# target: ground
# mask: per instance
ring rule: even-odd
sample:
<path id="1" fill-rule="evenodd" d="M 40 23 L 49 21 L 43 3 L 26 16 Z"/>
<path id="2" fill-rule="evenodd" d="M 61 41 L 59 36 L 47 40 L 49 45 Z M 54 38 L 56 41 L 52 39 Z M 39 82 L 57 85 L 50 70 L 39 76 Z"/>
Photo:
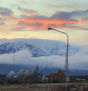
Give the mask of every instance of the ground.
<path id="1" fill-rule="evenodd" d="M 53 83 L 49 84 L 30 84 L 32 85 L 28 84 L 23 85 L 25 84 L 13 84 L 15 85 L 11 84 L 0 85 L 0 91 L 65 91 L 65 84 L 61 83 L 58 83 L 54 84 L 56 83 Z M 88 83 L 69 83 L 69 87 L 68 91 L 88 91 Z"/>

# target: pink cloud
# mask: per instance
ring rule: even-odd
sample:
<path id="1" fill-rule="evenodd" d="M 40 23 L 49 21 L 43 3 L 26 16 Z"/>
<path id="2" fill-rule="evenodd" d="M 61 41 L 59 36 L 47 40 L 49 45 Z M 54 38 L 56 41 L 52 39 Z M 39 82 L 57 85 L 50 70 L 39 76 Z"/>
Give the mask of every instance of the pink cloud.
<path id="1" fill-rule="evenodd" d="M 34 29 L 40 29 L 45 30 L 49 27 L 58 28 L 72 28 L 70 25 L 80 25 L 84 24 L 84 21 L 77 21 L 69 20 L 65 20 L 57 19 L 59 20 L 51 19 L 39 19 L 27 18 L 23 18 L 16 26 L 14 29 L 26 28 L 27 30 Z M 79 26 L 79 27 L 75 26 L 77 28 L 82 28 Z M 66 24 L 68 25 L 65 25 Z"/>
<path id="2" fill-rule="evenodd" d="M 31 14 L 33 14 L 32 16 L 26 16 L 21 18 L 19 22 L 18 20 L 18 22 L 14 28 L 14 30 L 18 30 L 23 28 L 24 29 L 31 30 L 32 29 L 36 30 L 37 29 L 45 30 L 49 27 L 58 28 L 68 28 L 83 29 L 88 29 L 85 27 L 85 23 L 86 21 L 84 18 L 83 20 L 81 16 L 80 19 L 77 19 L 78 15 L 79 17 L 79 12 L 80 14 L 87 13 L 88 11 L 87 10 L 85 11 L 80 12 L 80 11 L 65 12 L 58 12 L 60 13 L 57 12 L 50 17 L 42 16 L 38 14 L 38 15 L 33 15 L 36 14 L 37 14 L 37 12 L 33 10 L 28 11 L 30 10 L 26 11 Z M 21 10 L 25 11 L 27 10 L 23 9 Z"/>

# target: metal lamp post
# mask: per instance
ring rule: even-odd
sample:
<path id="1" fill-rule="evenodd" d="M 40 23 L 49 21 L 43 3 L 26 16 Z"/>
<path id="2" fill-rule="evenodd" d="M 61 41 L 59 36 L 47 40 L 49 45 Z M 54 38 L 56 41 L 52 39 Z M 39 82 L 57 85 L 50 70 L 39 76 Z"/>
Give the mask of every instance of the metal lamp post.
<path id="1" fill-rule="evenodd" d="M 67 91 L 68 87 L 68 48 L 69 42 L 69 38 L 68 34 L 62 31 L 57 30 L 53 28 L 48 28 L 48 30 L 53 30 L 61 33 L 65 35 L 67 40 L 67 42 L 66 47 L 67 45 L 66 50 L 66 76 L 65 87 L 65 91 Z"/>

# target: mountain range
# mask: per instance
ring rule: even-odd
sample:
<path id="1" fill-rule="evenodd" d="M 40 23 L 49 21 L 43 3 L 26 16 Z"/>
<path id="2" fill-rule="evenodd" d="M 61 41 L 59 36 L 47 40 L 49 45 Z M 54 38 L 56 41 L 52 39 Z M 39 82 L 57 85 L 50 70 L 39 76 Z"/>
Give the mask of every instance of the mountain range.
<path id="1" fill-rule="evenodd" d="M 40 69 L 45 69 L 46 65 L 48 66 L 48 73 L 52 73 L 57 72 L 58 69 L 64 69 L 65 65 L 66 46 L 66 43 L 59 41 L 52 40 L 36 39 L 0 39 L 0 74 L 6 74 L 10 71 L 14 69 L 14 65 L 15 65 L 15 69 L 16 73 L 19 69 L 23 68 L 26 69 L 31 69 L 31 70 L 37 65 L 41 66 L 40 67 Z M 73 75 L 82 74 L 86 75 L 88 74 L 88 70 L 87 68 L 88 64 L 87 59 L 88 61 L 88 47 L 86 46 L 80 46 L 71 44 L 71 46 L 69 43 L 69 65 L 70 73 Z"/>
<path id="2" fill-rule="evenodd" d="M 4 39 L 6 40 L 0 40 L 1 41 L 0 46 L 0 54 L 2 54 L 16 52 L 26 49 L 31 52 L 31 53 L 33 57 L 46 56 L 56 55 L 65 56 L 66 52 L 66 44 L 63 42 L 53 40 L 49 40 L 37 39 L 14 39 L 8 40 Z M 69 45 L 69 49 L 70 55 L 72 55 L 79 51 L 80 49 L 80 47 L 79 46 L 75 46 L 71 45 L 70 47 Z"/>

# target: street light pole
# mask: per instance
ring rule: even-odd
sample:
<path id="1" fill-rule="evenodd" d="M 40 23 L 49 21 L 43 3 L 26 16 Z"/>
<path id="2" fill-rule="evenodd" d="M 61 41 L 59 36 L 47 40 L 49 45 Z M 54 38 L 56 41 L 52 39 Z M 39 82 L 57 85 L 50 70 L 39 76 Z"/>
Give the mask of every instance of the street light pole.
<path id="1" fill-rule="evenodd" d="M 69 37 L 67 33 L 62 31 L 57 30 L 53 28 L 48 28 L 48 30 L 53 30 L 61 33 L 65 35 L 67 39 L 66 47 L 67 45 L 66 50 L 66 74 L 65 87 L 65 91 L 67 91 L 68 87 L 68 49 L 69 41 Z"/>

